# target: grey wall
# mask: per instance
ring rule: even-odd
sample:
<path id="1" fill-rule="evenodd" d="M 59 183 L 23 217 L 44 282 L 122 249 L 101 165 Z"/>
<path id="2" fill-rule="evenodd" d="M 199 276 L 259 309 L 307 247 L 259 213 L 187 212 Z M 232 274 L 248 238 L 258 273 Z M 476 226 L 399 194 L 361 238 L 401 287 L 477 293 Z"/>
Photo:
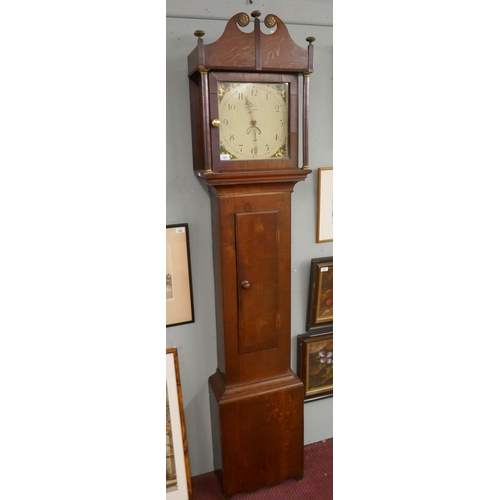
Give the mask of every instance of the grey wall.
<path id="1" fill-rule="evenodd" d="M 193 476 L 213 470 L 212 445 L 208 390 L 208 378 L 217 368 L 212 257 L 212 245 L 209 194 L 192 173 L 191 140 L 187 64 L 187 57 L 196 44 L 195 29 L 205 30 L 204 42 L 209 44 L 219 38 L 229 18 L 238 12 L 262 11 L 262 18 L 269 13 L 276 14 L 285 22 L 294 41 L 304 47 L 308 46 L 305 37 L 316 36 L 315 48 L 314 72 L 311 78 L 310 117 L 310 142 L 309 163 L 313 171 L 306 181 L 297 184 L 292 199 L 292 315 L 291 332 L 292 340 L 291 367 L 296 371 L 296 336 L 305 332 L 310 259 L 332 255 L 332 243 L 320 244 L 315 243 L 316 215 L 317 167 L 332 166 L 332 5 L 330 0 L 284 1 L 251 4 L 236 0 L 198 1 L 167 1 L 167 134 L 166 138 L 167 158 L 166 187 L 167 197 L 166 224 L 188 223 L 195 312 L 195 323 L 166 328 L 166 346 L 178 348 L 191 472 Z M 305 444 L 332 437 L 332 398 L 305 403 Z"/>

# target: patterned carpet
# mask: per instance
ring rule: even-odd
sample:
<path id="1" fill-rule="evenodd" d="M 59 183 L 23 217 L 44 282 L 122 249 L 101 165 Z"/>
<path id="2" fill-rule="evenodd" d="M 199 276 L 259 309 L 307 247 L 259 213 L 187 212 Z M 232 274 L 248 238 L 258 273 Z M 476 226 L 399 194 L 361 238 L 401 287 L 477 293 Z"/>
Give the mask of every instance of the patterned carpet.
<path id="1" fill-rule="evenodd" d="M 252 493 L 240 493 L 233 496 L 231 500 L 332 500 L 333 494 L 333 454 L 332 439 L 323 441 L 304 446 L 304 478 L 298 482 L 295 478 L 290 478 L 273 487 L 266 487 Z M 222 500 L 222 492 L 219 480 L 214 472 L 192 477 L 193 500 Z"/>

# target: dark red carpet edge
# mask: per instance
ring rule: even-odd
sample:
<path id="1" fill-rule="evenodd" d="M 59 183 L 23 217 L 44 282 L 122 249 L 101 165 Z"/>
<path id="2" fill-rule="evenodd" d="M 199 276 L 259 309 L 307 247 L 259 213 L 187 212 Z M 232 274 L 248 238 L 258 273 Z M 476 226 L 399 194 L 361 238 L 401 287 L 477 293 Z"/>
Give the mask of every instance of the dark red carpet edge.
<path id="1" fill-rule="evenodd" d="M 299 481 L 294 478 L 290 478 L 273 487 L 265 487 L 257 491 L 249 493 L 240 493 L 233 496 L 232 500 L 333 500 L 333 439 L 323 441 L 304 446 L 304 478 Z M 220 482 L 215 472 L 210 472 L 192 478 L 193 500 L 219 500 L 223 498 Z"/>

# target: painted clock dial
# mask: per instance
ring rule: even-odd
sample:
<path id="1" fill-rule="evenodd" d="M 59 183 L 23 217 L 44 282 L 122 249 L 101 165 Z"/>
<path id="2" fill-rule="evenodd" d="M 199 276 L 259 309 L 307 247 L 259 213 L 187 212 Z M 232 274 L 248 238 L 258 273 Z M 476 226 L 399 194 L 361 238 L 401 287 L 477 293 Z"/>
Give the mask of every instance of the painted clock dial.
<path id="1" fill-rule="evenodd" d="M 289 157 L 288 145 L 289 129 L 289 92 L 288 83 L 218 82 L 218 111 L 219 115 L 220 159 L 224 160 L 281 159 Z"/>

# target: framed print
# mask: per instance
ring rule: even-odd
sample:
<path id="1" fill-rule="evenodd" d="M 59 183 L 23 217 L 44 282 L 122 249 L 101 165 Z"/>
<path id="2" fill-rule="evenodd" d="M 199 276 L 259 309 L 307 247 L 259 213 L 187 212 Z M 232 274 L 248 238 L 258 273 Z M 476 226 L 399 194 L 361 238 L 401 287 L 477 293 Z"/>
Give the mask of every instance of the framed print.
<path id="1" fill-rule="evenodd" d="M 177 350 L 176 348 L 166 349 L 166 500 L 191 500 L 192 494 L 190 471 L 188 453 L 180 379 Z"/>
<path id="2" fill-rule="evenodd" d="M 316 330 L 316 332 L 325 331 L 332 328 L 333 322 L 333 257 L 328 257 L 324 258 L 311 259 L 308 305 L 306 324 L 306 331 Z"/>
<path id="3" fill-rule="evenodd" d="M 189 243 L 188 224 L 180 224 L 166 226 L 166 327 L 194 322 L 194 312 L 191 279 L 191 275 L 189 251 Z"/>
<path id="4" fill-rule="evenodd" d="M 333 336 L 331 331 L 327 333 L 307 334 L 298 335 L 298 374 L 304 385 L 304 398 L 305 402 L 332 396 L 333 392 Z"/>
<path id="5" fill-rule="evenodd" d="M 320 167 L 318 170 L 318 188 L 317 211 L 317 227 L 316 242 L 319 243 L 333 241 L 333 167 Z"/>

